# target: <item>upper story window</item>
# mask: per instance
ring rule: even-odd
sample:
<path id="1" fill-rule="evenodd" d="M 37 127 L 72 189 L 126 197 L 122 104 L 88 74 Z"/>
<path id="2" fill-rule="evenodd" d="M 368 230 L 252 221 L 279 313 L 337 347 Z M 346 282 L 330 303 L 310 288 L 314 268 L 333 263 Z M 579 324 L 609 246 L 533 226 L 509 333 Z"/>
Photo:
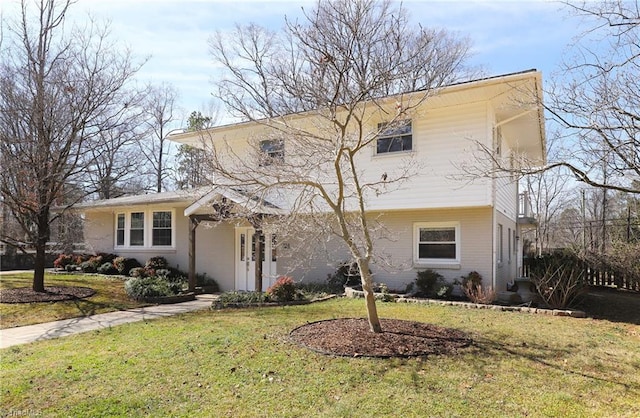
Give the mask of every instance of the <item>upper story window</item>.
<path id="1" fill-rule="evenodd" d="M 459 224 L 455 223 L 416 223 L 414 226 L 414 241 L 415 249 L 414 258 L 416 262 L 451 263 L 456 263 L 460 261 L 460 241 Z"/>
<path id="2" fill-rule="evenodd" d="M 264 140 L 260 142 L 260 149 L 261 153 L 260 160 L 260 166 L 266 166 L 277 163 L 284 163 L 284 140 Z"/>
<path id="3" fill-rule="evenodd" d="M 160 210 L 158 211 L 151 210 L 147 211 L 124 212 L 115 214 L 115 248 L 138 248 L 173 247 L 175 238 L 175 229 L 174 214 L 172 210 Z"/>
<path id="4" fill-rule="evenodd" d="M 396 122 L 391 125 L 387 123 L 381 123 L 377 126 L 380 133 L 376 140 L 376 154 L 383 154 L 397 152 L 408 151 L 412 151 L 412 127 L 411 120 L 405 120 Z"/>

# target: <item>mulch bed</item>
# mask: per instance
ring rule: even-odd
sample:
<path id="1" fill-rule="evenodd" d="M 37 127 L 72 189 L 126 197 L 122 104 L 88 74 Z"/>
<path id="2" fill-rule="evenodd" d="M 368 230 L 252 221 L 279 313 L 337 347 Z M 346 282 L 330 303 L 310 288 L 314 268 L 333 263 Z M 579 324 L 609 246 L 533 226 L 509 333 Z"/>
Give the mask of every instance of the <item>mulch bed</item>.
<path id="1" fill-rule="evenodd" d="M 370 331 L 367 319 L 361 318 L 342 318 L 309 323 L 292 330 L 290 336 L 293 341 L 307 348 L 320 353 L 330 355 L 354 357 L 420 357 L 434 355 L 454 354 L 460 350 L 472 344 L 472 339 L 464 332 L 457 330 L 420 322 L 391 319 L 381 319 L 383 333 L 374 333 Z"/>
<path id="2" fill-rule="evenodd" d="M 36 292 L 29 288 L 25 287 L 21 288 L 5 289 L 0 290 L 0 303 L 22 303 L 45 302 L 52 302 L 79 299 L 90 297 L 96 293 L 94 289 L 83 287 L 52 286 L 50 287 L 45 287 L 45 292 Z"/>

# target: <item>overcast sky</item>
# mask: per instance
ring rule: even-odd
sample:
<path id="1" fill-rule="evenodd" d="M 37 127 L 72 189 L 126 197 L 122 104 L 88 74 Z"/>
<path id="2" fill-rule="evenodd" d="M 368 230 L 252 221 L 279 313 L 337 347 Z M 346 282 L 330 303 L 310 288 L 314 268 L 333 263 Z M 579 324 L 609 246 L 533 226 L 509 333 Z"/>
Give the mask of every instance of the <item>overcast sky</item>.
<path id="1" fill-rule="evenodd" d="M 235 24 L 253 22 L 276 29 L 283 26 L 284 17 L 293 18 L 301 16 L 301 7 L 312 8 L 314 3 L 310 1 L 246 1 L 194 0 L 190 1 L 170 0 L 79 0 L 72 8 L 69 19 L 87 20 L 87 12 L 97 19 L 111 21 L 112 37 L 130 48 L 138 58 L 151 57 L 139 74 L 141 80 L 156 83 L 167 82 L 176 86 L 180 93 L 180 102 L 185 116 L 194 110 L 204 110 L 211 100 L 212 78 L 215 72 L 208 50 L 207 39 L 217 30 L 231 30 Z M 483 65 L 491 76 L 535 68 L 541 70 L 546 80 L 556 70 L 564 51 L 578 31 L 577 23 L 559 3 L 539 0 L 523 1 L 462 1 L 458 0 L 442 1 L 410 0 L 403 3 L 413 21 L 427 27 L 442 27 L 470 37 L 473 43 L 474 63 Z M 16 0 L 0 0 L 4 18 L 17 12 Z"/>

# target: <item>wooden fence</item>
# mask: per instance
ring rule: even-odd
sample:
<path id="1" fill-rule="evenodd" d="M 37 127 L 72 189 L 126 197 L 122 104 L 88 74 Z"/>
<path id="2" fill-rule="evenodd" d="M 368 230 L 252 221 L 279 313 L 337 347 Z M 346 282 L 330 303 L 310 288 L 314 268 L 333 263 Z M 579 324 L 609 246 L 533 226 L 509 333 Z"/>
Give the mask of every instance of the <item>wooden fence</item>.
<path id="1" fill-rule="evenodd" d="M 603 287 L 612 287 L 620 289 L 624 289 L 633 291 L 640 292 L 640 281 L 634 280 L 629 276 L 625 276 L 624 274 L 620 274 L 612 270 L 604 268 L 597 268 L 587 265 L 585 267 L 585 277 L 587 282 L 590 286 Z M 523 261 L 523 276 L 528 277 L 530 274 L 531 265 L 530 260 L 525 258 Z"/>

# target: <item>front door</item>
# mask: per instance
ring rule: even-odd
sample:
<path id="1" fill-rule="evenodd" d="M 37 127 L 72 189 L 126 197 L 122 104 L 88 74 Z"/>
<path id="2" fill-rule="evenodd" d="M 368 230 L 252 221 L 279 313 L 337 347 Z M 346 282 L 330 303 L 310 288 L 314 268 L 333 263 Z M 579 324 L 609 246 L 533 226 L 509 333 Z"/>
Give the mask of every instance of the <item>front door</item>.
<path id="1" fill-rule="evenodd" d="M 236 245 L 235 258 L 236 260 L 235 283 L 236 290 L 255 291 L 255 274 L 256 248 L 254 239 L 255 233 L 254 228 L 248 227 L 236 227 Z M 277 278 L 276 249 L 276 238 L 275 234 L 265 233 L 265 240 L 262 253 L 260 257 L 262 259 L 263 277 L 262 281 L 263 291 L 273 284 Z"/>

